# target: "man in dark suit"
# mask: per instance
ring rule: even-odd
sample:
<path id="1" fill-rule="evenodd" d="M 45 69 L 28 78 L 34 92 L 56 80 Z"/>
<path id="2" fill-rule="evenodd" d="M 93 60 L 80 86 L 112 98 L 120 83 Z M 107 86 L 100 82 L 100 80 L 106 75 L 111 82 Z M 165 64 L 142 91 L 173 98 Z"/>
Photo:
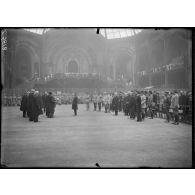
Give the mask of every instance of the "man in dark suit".
<path id="1" fill-rule="evenodd" d="M 20 108 L 21 111 L 23 111 L 23 116 L 25 119 L 27 112 L 27 100 L 28 98 L 27 93 L 26 91 L 22 97 Z"/>
<path id="2" fill-rule="evenodd" d="M 140 92 L 137 93 L 136 106 L 137 120 L 137 122 L 141 122 L 142 121 L 141 114 L 141 96 Z"/>
<path id="3" fill-rule="evenodd" d="M 72 105 L 72 109 L 74 110 L 75 117 L 77 115 L 78 103 L 78 98 L 75 92 L 75 95 L 73 99 Z"/>
<path id="4" fill-rule="evenodd" d="M 34 108 L 34 95 L 35 91 L 33 88 L 29 94 L 27 101 L 27 107 L 28 111 L 29 121 L 34 121 L 33 106 Z"/>
<path id="5" fill-rule="evenodd" d="M 38 91 L 35 91 L 33 101 L 33 117 L 34 115 L 33 119 L 34 117 L 34 122 L 38 122 L 38 118 L 40 114 L 43 114 L 42 110 L 43 106 L 42 97 L 40 96 Z"/>
<path id="6" fill-rule="evenodd" d="M 117 95 L 117 92 L 115 92 L 114 95 L 114 97 L 112 101 L 113 110 L 115 111 L 115 116 L 119 115 L 118 114 L 119 104 L 119 99 Z"/>

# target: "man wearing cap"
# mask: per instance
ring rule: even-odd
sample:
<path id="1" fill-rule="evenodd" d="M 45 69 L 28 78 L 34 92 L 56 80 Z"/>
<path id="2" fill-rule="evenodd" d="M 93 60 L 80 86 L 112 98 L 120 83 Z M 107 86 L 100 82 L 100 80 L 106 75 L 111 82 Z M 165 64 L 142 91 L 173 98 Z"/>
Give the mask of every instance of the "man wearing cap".
<path id="1" fill-rule="evenodd" d="M 99 94 L 97 100 L 98 100 L 98 104 L 99 112 L 101 111 L 102 101 L 102 96 L 103 95 Z"/>
<path id="2" fill-rule="evenodd" d="M 129 111 L 130 119 L 134 119 L 135 117 L 134 115 L 135 111 L 135 107 L 134 109 L 135 104 L 134 97 L 132 92 L 130 92 L 129 103 Z"/>
<path id="3" fill-rule="evenodd" d="M 123 104 L 123 109 L 125 116 L 127 116 L 129 111 L 129 94 L 127 93 L 125 93 Z"/>
<path id="4" fill-rule="evenodd" d="M 173 95 L 171 99 L 171 107 L 173 110 L 174 119 L 174 123 L 172 124 L 178 125 L 179 123 L 179 116 L 178 112 L 179 104 L 179 97 L 176 90 L 175 90 Z"/>
<path id="5" fill-rule="evenodd" d="M 46 111 L 46 98 L 48 94 L 46 91 L 42 96 L 43 106 L 44 110 L 44 114 Z"/>
<path id="6" fill-rule="evenodd" d="M 123 111 L 122 110 L 123 100 L 122 92 L 120 92 L 119 95 L 119 112 Z"/>
<path id="7" fill-rule="evenodd" d="M 142 120 L 146 119 L 145 118 L 145 114 L 146 104 L 146 97 L 143 91 L 141 94 L 141 110 Z"/>
<path id="8" fill-rule="evenodd" d="M 164 106 L 166 117 L 168 123 L 170 120 L 170 115 L 169 110 L 171 102 L 169 95 L 169 93 L 167 92 L 165 92 Z"/>
<path id="9" fill-rule="evenodd" d="M 103 100 L 105 109 L 105 113 L 107 113 L 108 109 L 109 100 L 108 93 L 107 95 L 105 91 L 104 93 Z"/>
<path id="10" fill-rule="evenodd" d="M 148 104 L 149 114 L 152 120 L 154 116 L 152 115 L 154 115 L 153 112 L 154 107 L 153 106 L 153 96 L 152 91 L 149 91 L 148 100 Z"/>
<path id="11" fill-rule="evenodd" d="M 49 96 L 48 94 L 47 98 L 46 102 L 47 100 L 46 105 L 47 103 L 46 113 L 48 118 L 53 118 L 54 116 L 55 109 L 56 103 L 56 101 L 53 95 L 52 96 L 52 92 L 49 92 Z"/>
<path id="12" fill-rule="evenodd" d="M 86 104 L 87 112 L 89 110 L 90 104 L 90 95 L 88 93 L 86 96 Z"/>

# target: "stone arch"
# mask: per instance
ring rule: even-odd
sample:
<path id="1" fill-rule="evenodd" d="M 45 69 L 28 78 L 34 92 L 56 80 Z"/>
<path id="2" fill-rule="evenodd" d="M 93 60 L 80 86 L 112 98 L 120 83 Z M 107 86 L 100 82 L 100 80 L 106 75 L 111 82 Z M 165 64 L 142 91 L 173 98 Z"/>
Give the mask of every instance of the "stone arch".
<path id="1" fill-rule="evenodd" d="M 74 59 L 77 61 L 79 68 L 79 72 L 89 72 L 90 68 L 91 64 L 92 66 L 92 61 L 90 57 L 86 51 L 82 48 L 74 47 L 64 47 L 60 49 L 53 55 L 49 57 L 51 58 L 49 60 L 53 63 L 51 64 L 55 64 L 55 68 L 54 72 L 67 72 L 67 67 L 70 60 Z"/>
<path id="2" fill-rule="evenodd" d="M 35 52 L 35 48 L 29 43 L 25 42 L 18 42 L 16 45 L 16 53 L 22 48 L 27 51 L 30 55 L 31 61 L 30 59 L 31 75 L 32 77 L 35 72 L 39 74 L 37 75 L 40 75 L 40 59 L 36 51 Z"/>
<path id="3" fill-rule="evenodd" d="M 15 54 L 15 62 L 13 70 L 14 74 L 14 85 L 16 86 L 21 84 L 31 79 L 35 71 L 40 75 L 40 60 L 34 48 L 29 43 L 20 41 L 16 43 Z M 36 71 L 35 69 L 36 66 Z"/>
<path id="4" fill-rule="evenodd" d="M 131 79 L 133 72 L 134 71 L 132 66 L 133 64 L 133 57 L 135 54 L 134 50 L 132 48 L 126 47 L 115 47 L 109 51 L 109 59 L 111 66 L 112 74 L 113 79 L 116 79 L 118 75 L 119 76 L 123 76 L 122 75 L 126 77 L 127 79 Z"/>
<path id="5" fill-rule="evenodd" d="M 79 71 L 79 66 L 77 60 L 73 59 L 71 59 L 68 63 L 68 72 L 71 73 L 78 73 Z"/>

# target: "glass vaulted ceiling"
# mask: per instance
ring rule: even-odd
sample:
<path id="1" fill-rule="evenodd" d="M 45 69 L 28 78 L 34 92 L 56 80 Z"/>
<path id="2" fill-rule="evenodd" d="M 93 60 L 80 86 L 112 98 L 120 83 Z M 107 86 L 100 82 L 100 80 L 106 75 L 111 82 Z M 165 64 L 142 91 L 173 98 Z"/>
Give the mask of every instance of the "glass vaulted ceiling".
<path id="1" fill-rule="evenodd" d="M 34 33 L 42 35 L 44 33 L 50 30 L 49 28 L 33 28 L 29 29 L 24 29 L 24 30 Z"/>
<path id="2" fill-rule="evenodd" d="M 140 29 L 127 29 L 129 28 L 122 29 L 116 28 L 118 29 L 108 28 L 100 28 L 100 32 L 104 37 L 108 39 L 112 39 L 128 37 L 133 36 L 137 34 L 143 30 Z M 50 30 L 49 28 L 33 28 L 31 29 L 25 29 L 23 30 L 29 31 L 33 33 L 39 34 L 41 35 Z M 97 30 L 96 28 L 95 30 Z"/>
<path id="3" fill-rule="evenodd" d="M 121 29 L 116 29 L 110 28 L 112 29 L 107 28 L 103 29 L 100 28 L 100 33 L 105 37 L 108 39 L 112 39 L 121 38 L 133 36 L 137 34 L 143 30 L 140 29 L 127 29 L 129 28 Z"/>

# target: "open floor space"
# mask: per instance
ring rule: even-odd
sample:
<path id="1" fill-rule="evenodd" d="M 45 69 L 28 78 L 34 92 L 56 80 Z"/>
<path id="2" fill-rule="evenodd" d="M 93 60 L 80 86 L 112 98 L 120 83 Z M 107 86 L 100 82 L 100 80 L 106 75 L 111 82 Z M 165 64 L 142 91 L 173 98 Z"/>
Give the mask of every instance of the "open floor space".
<path id="1" fill-rule="evenodd" d="M 78 116 L 74 116 L 70 105 L 57 105 L 54 118 L 46 118 L 45 114 L 39 117 L 40 122 L 36 123 L 27 121 L 28 119 L 22 117 L 22 112 L 20 112 L 19 107 L 2 107 L 2 129 L 1 133 L 2 145 L 2 161 L 1 163 L 9 167 L 95 167 L 96 162 L 102 167 L 162 167 L 166 168 L 171 167 L 192 167 L 192 126 L 184 124 L 174 125 L 170 123 L 165 123 L 164 119 L 150 119 L 146 118 L 144 122 L 137 122 L 119 112 L 119 116 L 115 116 L 114 113 L 94 112 L 92 106 L 87 112 L 85 105 L 78 105 Z"/>

